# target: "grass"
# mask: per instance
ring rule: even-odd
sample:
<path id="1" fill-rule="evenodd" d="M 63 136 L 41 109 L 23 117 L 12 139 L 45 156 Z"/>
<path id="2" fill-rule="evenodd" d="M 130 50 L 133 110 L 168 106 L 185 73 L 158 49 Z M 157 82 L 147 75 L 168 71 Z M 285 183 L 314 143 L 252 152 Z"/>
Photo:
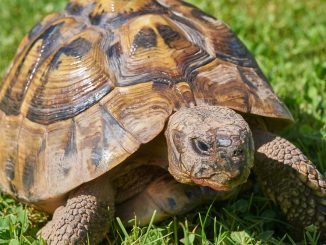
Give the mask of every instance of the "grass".
<path id="1" fill-rule="evenodd" d="M 258 0 L 245 0 L 241 1 L 229 0 L 190 0 L 195 4 L 207 12 L 225 21 L 237 33 L 254 55 L 270 81 L 275 91 L 288 106 L 297 122 L 283 134 L 294 143 L 302 149 L 305 154 L 317 164 L 321 172 L 325 173 L 326 169 L 326 54 L 325 50 L 326 42 L 326 2 L 322 0 L 307 1 L 303 0 L 276 0 L 272 1 Z M 295 244 L 292 238 L 286 234 L 285 228 L 291 229 L 284 220 L 278 209 L 260 193 L 259 189 L 255 186 L 253 192 L 243 193 L 238 198 L 224 203 L 201 207 L 197 210 L 186 215 L 178 216 L 159 224 L 152 224 L 146 227 L 139 227 L 134 225 L 132 229 L 125 229 L 119 221 L 114 222 L 110 235 L 103 243 L 108 244 L 225 244 Z M 0 75 L 1 77 L 13 57 L 20 40 L 28 30 L 47 13 L 63 9 L 65 0 L 58 0 L 54 2 L 49 0 L 0 0 Z M 0 244 L 43 244 L 35 238 L 36 233 L 46 220 L 46 216 L 31 209 L 17 202 L 5 195 L 0 195 Z M 317 244 L 318 235 L 314 227 L 308 227 L 304 233 L 302 244 Z"/>

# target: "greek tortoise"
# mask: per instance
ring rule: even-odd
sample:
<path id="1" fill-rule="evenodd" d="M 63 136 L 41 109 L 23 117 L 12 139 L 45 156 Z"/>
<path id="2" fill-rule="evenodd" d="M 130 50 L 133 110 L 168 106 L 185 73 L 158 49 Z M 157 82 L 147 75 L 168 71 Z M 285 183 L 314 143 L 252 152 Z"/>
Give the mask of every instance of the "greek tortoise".
<path id="1" fill-rule="evenodd" d="M 266 193 L 283 211 L 290 223 L 301 229 L 313 223 L 325 232 L 326 181 L 316 168 L 292 143 L 272 133 L 289 125 L 293 119 L 288 109 L 277 97 L 254 59 L 245 46 L 226 25 L 187 3 L 176 0 L 71 0 L 64 11 L 47 16 L 23 39 L 13 63 L 5 76 L 0 92 L 0 168 L 0 189 L 16 198 L 53 214 L 53 218 L 40 232 L 49 244 L 66 243 L 79 243 L 89 238 L 91 243 L 99 242 L 107 231 L 113 213 L 127 220 L 137 215 L 140 224 L 147 224 L 153 212 L 157 210 L 156 221 L 191 209 L 215 198 L 222 200 L 234 194 L 241 184 L 245 182 L 252 168 Z"/>

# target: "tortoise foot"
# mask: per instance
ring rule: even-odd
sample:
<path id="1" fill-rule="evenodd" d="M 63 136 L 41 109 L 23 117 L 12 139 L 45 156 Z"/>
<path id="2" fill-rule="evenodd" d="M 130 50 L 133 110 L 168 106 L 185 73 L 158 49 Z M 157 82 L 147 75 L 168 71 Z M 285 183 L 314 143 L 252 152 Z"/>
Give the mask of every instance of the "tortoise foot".
<path id="1" fill-rule="evenodd" d="M 88 183 L 82 186 L 70 195 L 65 206 L 61 206 L 55 210 L 52 220 L 45 225 L 39 233 L 38 235 L 44 239 L 49 245 L 54 244 L 80 244 L 84 242 L 91 244 L 96 244 L 102 240 L 106 232 L 108 231 L 111 218 L 113 214 L 112 206 L 113 200 L 113 192 L 110 185 L 99 179 L 99 180 Z"/>

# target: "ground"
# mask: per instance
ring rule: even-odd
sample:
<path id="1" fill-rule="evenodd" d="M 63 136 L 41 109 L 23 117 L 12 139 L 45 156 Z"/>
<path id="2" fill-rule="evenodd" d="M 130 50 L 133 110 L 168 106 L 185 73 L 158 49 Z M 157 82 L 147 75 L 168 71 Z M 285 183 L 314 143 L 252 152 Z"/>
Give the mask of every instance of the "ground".
<path id="1" fill-rule="evenodd" d="M 189 0 L 194 4 L 210 14 L 224 21 L 236 32 L 256 58 L 259 64 L 271 83 L 275 91 L 287 105 L 295 118 L 296 123 L 282 134 L 301 148 L 306 155 L 317 164 L 323 174 L 326 170 L 326 55 L 325 49 L 326 43 L 326 1 L 322 0 L 307 1 L 303 0 L 275 0 L 271 1 L 261 0 Z M 286 223 L 275 206 L 263 196 L 258 188 L 254 186 L 254 191 L 242 194 L 237 199 L 221 204 L 214 203 L 210 206 L 202 207 L 186 215 L 176 217 L 162 223 L 141 228 L 136 226 L 132 229 L 125 229 L 118 220 L 114 224 L 111 233 L 102 244 L 210 244 L 261 244 L 267 242 L 271 244 L 295 244 L 290 236 L 286 234 L 285 228 L 291 229 Z M 47 13 L 63 9 L 66 1 L 62 0 L 53 1 L 47 0 L 0 0 L 0 78 L 12 59 L 19 42 L 25 33 Z M 18 203 L 6 196 L 0 194 L 0 244 L 42 244 L 36 240 L 35 235 L 45 221 L 46 216 Z M 305 232 L 305 243 L 316 244 L 318 239 L 314 227 L 308 227 Z"/>

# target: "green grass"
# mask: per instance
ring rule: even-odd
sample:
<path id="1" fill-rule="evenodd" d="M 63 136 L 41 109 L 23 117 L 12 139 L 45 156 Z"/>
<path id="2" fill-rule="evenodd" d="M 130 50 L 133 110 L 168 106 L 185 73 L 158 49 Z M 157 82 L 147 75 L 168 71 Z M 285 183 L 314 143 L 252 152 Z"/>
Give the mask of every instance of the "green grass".
<path id="1" fill-rule="evenodd" d="M 288 106 L 297 122 L 283 134 L 300 147 L 307 156 L 315 162 L 323 173 L 326 171 L 326 51 L 326 2 L 322 0 L 309 1 L 305 0 L 244 0 L 240 1 L 230 0 L 190 0 L 195 4 L 207 12 L 225 21 L 237 33 L 254 55 L 263 70 L 269 79 L 275 91 Z M 243 193 L 236 199 L 220 204 L 214 204 L 210 207 L 206 206 L 186 215 L 176 217 L 159 224 L 153 224 L 148 227 L 139 227 L 135 226 L 131 229 L 125 229 L 117 220 L 113 226 L 111 232 L 104 243 L 115 244 L 213 244 L 266 244 L 295 244 L 291 238 L 285 233 L 284 228 L 290 228 L 283 219 L 278 209 L 255 188 L 253 192 Z M 62 9 L 65 4 L 64 0 L 51 1 L 47 0 L 0 0 L 0 76 L 2 76 L 14 55 L 17 47 L 24 34 L 47 13 Z M 35 239 L 36 233 L 44 223 L 46 216 L 16 202 L 12 199 L 4 195 L 0 195 L 0 244 L 43 244 Z M 305 232 L 305 240 L 302 244 L 317 244 L 317 239 L 314 227 L 309 227 Z"/>

